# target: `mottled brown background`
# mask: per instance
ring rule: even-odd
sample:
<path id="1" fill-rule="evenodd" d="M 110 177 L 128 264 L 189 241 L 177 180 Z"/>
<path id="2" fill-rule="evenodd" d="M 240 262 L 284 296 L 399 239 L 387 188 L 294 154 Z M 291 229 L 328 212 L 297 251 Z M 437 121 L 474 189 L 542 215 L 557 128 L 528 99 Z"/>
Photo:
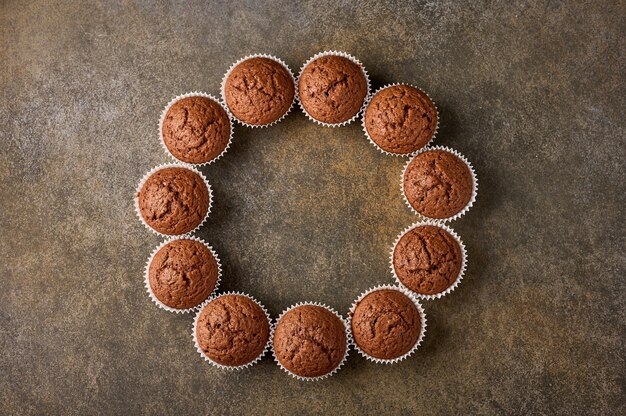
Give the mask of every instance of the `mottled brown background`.
<path id="1" fill-rule="evenodd" d="M 109 1 L 85 5 L 3 0 L 0 7 L 0 276 L 0 414 L 444 414 L 625 414 L 626 257 L 625 12 L 625 1 L 463 1 L 349 4 L 345 2 L 215 3 Z M 320 383 L 300 383 L 283 374 L 268 356 L 251 370 L 234 374 L 214 369 L 201 360 L 190 341 L 191 317 L 166 313 L 150 303 L 143 287 L 143 263 L 159 240 L 140 225 L 132 209 L 133 188 L 146 170 L 168 160 L 157 140 L 157 118 L 168 99 L 193 89 L 217 94 L 221 77 L 232 61 L 252 52 L 276 53 L 295 69 L 314 53 L 332 48 L 348 51 L 363 60 L 377 87 L 390 82 L 412 82 L 429 91 L 439 105 L 443 124 L 436 143 L 456 147 L 475 164 L 480 183 L 478 202 L 465 218 L 452 223 L 468 246 L 470 263 L 465 281 L 449 298 L 425 303 L 429 324 L 424 346 L 410 360 L 395 366 L 374 365 L 353 353 L 338 375 Z M 200 235 L 215 245 L 224 262 L 224 289 L 251 292 L 274 314 L 300 300 L 322 301 L 344 312 L 361 290 L 391 281 L 387 264 L 389 248 L 397 233 L 415 219 L 403 204 L 398 186 L 403 160 L 381 155 L 365 140 L 358 124 L 338 129 L 319 128 L 297 111 L 275 127 L 258 130 L 236 127 L 234 145 L 223 160 L 205 169 L 216 193 L 215 209 Z"/>

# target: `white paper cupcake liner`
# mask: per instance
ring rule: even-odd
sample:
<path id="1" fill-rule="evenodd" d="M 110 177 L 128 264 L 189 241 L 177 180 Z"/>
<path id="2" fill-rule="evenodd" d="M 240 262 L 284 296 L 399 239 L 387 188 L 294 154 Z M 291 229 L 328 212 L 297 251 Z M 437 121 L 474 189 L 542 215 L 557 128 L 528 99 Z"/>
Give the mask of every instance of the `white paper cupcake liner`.
<path id="1" fill-rule="evenodd" d="M 213 199 L 212 189 L 206 177 L 197 169 L 187 164 L 175 163 L 168 164 L 162 164 L 155 167 L 145 174 L 139 183 L 135 191 L 135 195 L 134 199 L 135 211 L 138 217 L 144 226 L 158 236 L 168 238 L 175 236 L 187 236 L 198 230 L 206 221 L 211 211 Z M 207 213 L 201 222 L 192 230 L 186 233 L 170 235 L 162 233 L 154 229 L 149 225 L 146 222 L 142 216 L 139 206 L 139 200 L 138 196 L 140 191 L 148 178 L 153 174 L 163 169 L 172 167 L 188 169 L 201 177 L 207 187 L 209 200 L 208 203 Z"/>
<path id="2" fill-rule="evenodd" d="M 421 149 L 406 163 L 402 171 L 400 182 L 401 193 L 405 203 L 411 211 L 422 218 L 438 222 L 448 222 L 459 218 L 465 214 L 473 205 L 476 199 L 478 186 L 478 183 L 475 171 L 471 164 L 462 154 L 455 150 L 444 146 L 430 146 Z M 463 161 L 468 167 L 471 174 L 473 187 L 471 196 L 469 201 L 461 211 L 450 217 L 444 218 L 443 219 L 431 218 L 418 212 L 409 202 L 404 191 L 404 177 L 407 169 L 411 162 L 420 154 L 432 150 L 439 150 L 448 152 L 453 154 Z"/>
<path id="3" fill-rule="evenodd" d="M 415 296 L 421 299 L 429 300 L 432 299 L 438 299 L 452 292 L 460 283 L 464 275 L 467 264 L 467 251 L 461 239 L 456 232 L 445 224 L 440 222 L 429 220 L 425 220 L 423 221 L 419 221 L 404 229 L 397 237 L 392 247 L 390 254 L 390 268 L 393 277 L 399 286 L 411 292 Z M 394 253 L 397 245 L 403 236 L 415 228 L 422 226 L 434 226 L 442 229 L 449 233 L 457 243 L 459 245 L 461 253 L 461 268 L 458 275 L 452 285 L 442 292 L 430 295 L 418 293 L 407 287 L 400 279 L 395 270 L 393 259 Z"/>
<path id="4" fill-rule="evenodd" d="M 149 277 L 149 269 L 154 257 L 158 251 L 168 244 L 174 241 L 183 239 L 196 241 L 202 244 L 211 252 L 217 263 L 217 277 L 214 289 L 207 297 L 207 299 L 211 298 L 217 291 L 221 282 L 222 268 L 219 257 L 211 245 L 210 245 L 200 238 L 189 236 L 175 236 L 164 241 L 153 250 L 146 263 L 144 274 L 144 278 L 146 289 L 151 300 L 154 303 L 162 309 L 170 312 L 181 313 L 187 313 L 197 311 L 206 300 L 206 299 L 198 305 L 190 308 L 182 309 L 174 308 L 166 305 L 157 298 L 151 287 Z"/>
<path id="5" fill-rule="evenodd" d="M 193 321 L 192 334 L 195 346 L 197 351 L 203 359 L 212 365 L 218 368 L 232 371 L 245 369 L 252 366 L 260 361 L 270 348 L 270 344 L 273 338 L 273 331 L 274 329 L 270 315 L 263 304 L 253 297 L 245 293 L 235 291 L 231 291 L 217 295 L 206 300 L 200 307 Z M 211 302 L 225 295 L 237 295 L 247 297 L 258 305 L 263 311 L 267 317 L 270 331 L 268 339 L 262 352 L 253 360 L 243 365 L 233 366 L 224 365 L 216 362 L 205 355 L 200 346 L 197 337 L 197 322 L 205 306 Z"/>
<path id="6" fill-rule="evenodd" d="M 200 166 L 209 165 L 217 161 L 226 153 L 230 146 L 233 138 L 234 125 L 232 116 L 226 105 L 219 99 L 207 93 L 195 91 L 176 96 L 176 97 L 169 101 L 161 113 L 159 121 L 158 130 L 159 138 L 161 145 L 167 154 L 177 162 L 189 166 Z M 225 148 L 219 155 L 208 161 L 200 163 L 194 163 L 182 161 L 172 154 L 170 150 L 166 146 L 163 135 L 163 124 L 167 113 L 173 104 L 181 99 L 191 97 L 203 97 L 216 102 L 224 109 L 228 117 L 230 129 L 229 139 Z"/>
<path id="7" fill-rule="evenodd" d="M 440 117 L 438 108 L 436 104 L 427 92 L 414 85 L 406 83 L 391 83 L 393 84 L 388 84 L 380 88 L 371 94 L 366 101 L 362 111 L 363 116 L 362 119 L 362 127 L 366 137 L 370 143 L 376 147 L 381 153 L 388 155 L 400 157 L 410 157 L 414 155 L 431 144 L 437 135 L 439 127 L 439 123 Z M 422 92 L 428 97 L 435 107 L 437 114 L 437 121 L 434 133 L 427 143 L 422 148 L 408 154 L 390 152 L 383 149 L 372 139 L 368 132 L 366 127 L 365 116 L 368 107 L 375 95 L 387 88 L 395 86 L 403 86 L 401 85 L 412 87 Z"/>
<path id="8" fill-rule="evenodd" d="M 298 105 L 309 120 L 326 127 L 340 127 L 351 123 L 358 118 L 363 111 L 365 105 L 369 100 L 371 86 L 369 76 L 363 64 L 358 59 L 351 55 L 344 52 L 331 50 L 318 53 L 313 56 L 306 61 L 301 68 L 296 83 L 296 90 L 299 90 L 299 81 L 303 71 L 310 63 L 319 58 L 325 56 L 340 56 L 350 60 L 361 68 L 366 80 L 367 86 L 367 92 L 362 105 L 355 115 L 351 118 L 345 121 L 338 123 L 327 123 L 316 119 L 308 113 L 302 104 L 300 97 L 298 96 Z"/>
<path id="9" fill-rule="evenodd" d="M 425 335 L 427 322 L 425 312 L 419 301 L 413 294 L 413 292 L 409 291 L 403 287 L 388 285 L 379 285 L 364 292 L 354 301 L 350 309 L 349 315 L 350 317 L 350 325 L 354 313 L 359 302 L 365 298 L 370 293 L 380 290 L 388 289 L 397 291 L 407 296 L 415 305 L 420 316 L 420 334 L 414 346 L 406 353 L 398 357 L 391 359 L 382 359 L 374 357 L 366 353 L 357 345 L 356 341 L 353 341 L 353 345 L 359 354 L 368 360 L 382 364 L 393 364 L 404 360 L 412 355 L 419 347 L 423 341 Z"/>
<path id="10" fill-rule="evenodd" d="M 224 106 L 230 116 L 236 120 L 240 124 L 247 127 L 256 128 L 268 127 L 276 124 L 281 121 L 290 113 L 293 108 L 298 96 L 298 90 L 295 76 L 287 64 L 279 58 L 273 55 L 261 53 L 262 54 L 254 54 L 245 56 L 232 64 L 223 77 L 221 84 L 221 95 Z M 225 91 L 226 81 L 229 76 L 237 65 L 251 58 L 266 58 L 274 61 L 278 63 L 287 70 L 294 84 L 294 97 L 288 110 L 278 119 L 272 122 L 260 125 L 251 124 L 239 119 L 230 109 L 227 103 Z"/>
<path id="11" fill-rule="evenodd" d="M 325 379 L 333 375 L 339 371 L 345 363 L 349 354 L 350 346 L 352 343 L 352 337 L 351 328 L 346 319 L 332 308 L 317 302 L 300 302 L 291 306 L 283 311 L 276 320 L 272 333 L 272 337 L 270 341 L 272 353 L 275 361 L 282 370 L 296 379 L 303 381 L 315 381 Z M 282 365 L 283 364 L 279 361 L 275 352 L 273 343 L 275 330 L 283 316 L 291 310 L 301 306 L 316 306 L 321 307 L 333 313 L 340 319 L 344 326 L 346 333 L 346 346 L 344 356 L 338 365 L 330 372 L 321 376 L 309 377 L 300 376 L 292 372 Z"/>

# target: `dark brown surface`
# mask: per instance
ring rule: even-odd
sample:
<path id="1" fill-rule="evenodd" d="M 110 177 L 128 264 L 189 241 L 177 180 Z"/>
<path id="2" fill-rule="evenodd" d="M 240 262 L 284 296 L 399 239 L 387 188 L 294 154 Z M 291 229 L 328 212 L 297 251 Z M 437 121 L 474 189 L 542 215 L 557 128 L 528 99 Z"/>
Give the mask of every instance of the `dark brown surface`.
<path id="1" fill-rule="evenodd" d="M 334 124 L 349 120 L 358 113 L 363 104 L 368 92 L 367 81 L 361 68 L 349 59 L 339 56 L 330 55 L 320 57 L 309 63 L 302 71 L 299 78 L 299 95 L 301 104 L 310 116 L 319 121 Z"/>
<path id="2" fill-rule="evenodd" d="M 191 231 L 202 222 L 209 208 L 209 196 L 207 186 L 200 176 L 191 170 L 180 167 L 168 167 L 155 172 L 148 177 L 138 193 L 138 201 L 140 212 L 146 223 L 160 233 L 170 235 L 180 235 Z"/>
<path id="3" fill-rule="evenodd" d="M 379 359 L 389 359 L 398 358 L 410 351 L 418 340 L 421 327 L 419 312 L 411 299 L 399 291 L 387 289 L 382 289 L 373 292 L 364 297 L 357 305 L 351 320 L 351 324 L 354 341 L 364 353 Z"/>
<path id="4" fill-rule="evenodd" d="M 342 362 L 347 346 L 347 341 L 344 324 L 334 313 L 322 307 L 311 305 L 303 305 L 295 308 L 284 314 L 281 319 L 277 322 L 273 342 L 273 349 L 276 357 L 285 368 L 302 377 L 315 377 L 322 376 L 331 372 Z"/>
<path id="5" fill-rule="evenodd" d="M 238 295 L 225 295 L 209 302 L 202 310 L 196 327 L 197 339 L 201 349 L 205 355 L 217 363 L 228 366 L 237 366 L 249 363 L 256 359 L 263 351 L 269 339 L 269 323 L 266 315 L 260 306 L 246 296 Z"/>
<path id="6" fill-rule="evenodd" d="M 208 298 L 215 288 L 218 275 L 218 264 L 210 250 L 203 244 L 197 241 L 185 239 L 172 241 L 161 248 L 155 255 L 149 266 L 149 283 L 154 294 L 161 302 L 170 307 L 180 309 L 187 309 L 198 305 Z"/>
<path id="7" fill-rule="evenodd" d="M 227 77 L 224 89 L 226 102 L 232 114 L 241 121 L 254 125 L 264 125 L 276 121 L 288 111 L 294 99 L 295 91 L 294 81 L 291 75 L 280 63 L 268 58 L 260 57 L 248 58 L 236 66 Z"/>
<path id="8" fill-rule="evenodd" d="M 393 263 L 394 269 L 399 279 L 406 287 L 419 294 L 431 295 L 443 292 L 451 286 L 458 277 L 462 264 L 462 253 L 459 245 L 452 235 L 442 228 L 428 225 L 416 227 L 404 234 L 398 242 L 393 253 Z"/>
<path id="9" fill-rule="evenodd" d="M 626 414 L 625 358 L 626 248 L 626 87 L 623 0 L 423 2 L 394 1 L 236 2 L 111 1 L 93 2 L 3 0 L 0 4 L 0 271 L 0 413 L 11 415 L 319 415 L 620 415 Z M 218 95 L 224 72 L 240 57 L 263 51 L 281 57 L 295 70 L 319 50 L 344 50 L 359 58 L 370 72 L 373 89 L 395 81 L 421 86 L 437 101 L 442 122 L 434 143 L 455 148 L 471 160 L 480 181 L 477 201 L 467 215 L 451 223 L 468 248 L 469 264 L 463 282 L 450 296 L 424 303 L 428 319 L 427 336 L 413 357 L 396 365 L 379 366 L 352 352 L 342 370 L 325 381 L 304 384 L 286 375 L 268 355 L 250 370 L 227 373 L 202 362 L 191 340 L 192 316 L 164 312 L 147 299 L 143 276 L 146 258 L 162 239 L 145 230 L 135 215 L 132 198 L 138 180 L 152 167 L 171 160 L 160 145 L 156 127 L 164 105 L 173 96 L 196 89 Z M 202 168 L 216 194 L 211 216 L 198 234 L 216 248 L 224 269 L 222 289 L 248 291 L 265 304 L 273 317 L 297 301 L 318 300 L 345 314 L 356 297 L 369 287 L 392 282 L 388 253 L 398 233 L 417 219 L 403 202 L 398 184 L 405 159 L 383 155 L 365 139 L 360 123 L 328 129 L 311 122 L 298 110 L 270 129 L 235 128 L 234 144 L 220 161 Z"/>
<path id="10" fill-rule="evenodd" d="M 369 136 L 379 147 L 388 152 L 398 154 L 410 154 L 422 148 L 430 141 L 434 134 L 437 126 L 437 108 L 425 93 L 414 87 L 406 85 L 397 85 L 388 87 L 376 93 L 368 105 L 365 114 L 365 125 Z"/>
<path id="11" fill-rule="evenodd" d="M 176 158 L 184 162 L 197 164 L 211 161 L 220 155 L 227 147 L 230 136 L 230 123 L 227 113 L 219 103 L 206 97 L 198 96 L 181 98 L 170 106 L 163 121 L 162 132 L 165 145 Z"/>
<path id="12" fill-rule="evenodd" d="M 415 210 L 426 217 L 437 219 L 443 219 L 451 217 L 462 211 L 470 201 L 473 189 L 473 183 L 470 170 L 466 163 L 458 157 L 450 152 L 439 150 L 429 150 L 416 156 L 409 164 L 404 174 L 403 183 L 403 191 L 408 201 Z"/>

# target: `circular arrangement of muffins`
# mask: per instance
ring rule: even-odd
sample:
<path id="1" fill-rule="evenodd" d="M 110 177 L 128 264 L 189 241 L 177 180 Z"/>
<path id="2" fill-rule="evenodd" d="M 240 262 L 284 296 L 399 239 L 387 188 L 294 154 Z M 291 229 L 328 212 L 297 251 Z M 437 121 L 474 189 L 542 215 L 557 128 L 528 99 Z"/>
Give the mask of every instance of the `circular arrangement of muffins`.
<path id="1" fill-rule="evenodd" d="M 395 363 L 408 357 L 421 345 L 426 329 L 426 316 L 420 301 L 439 298 L 453 291 L 463 277 L 467 260 L 466 250 L 460 238 L 446 223 L 463 215 L 473 204 L 476 197 L 477 179 L 471 164 L 454 149 L 429 145 L 438 133 L 439 113 L 432 99 L 423 90 L 408 84 L 389 84 L 370 94 L 370 81 L 363 64 L 348 53 L 330 51 L 314 55 L 303 66 L 297 79 L 283 61 L 271 55 L 252 55 L 235 62 L 226 72 L 221 85 L 221 99 L 199 92 L 180 95 L 166 105 L 159 122 L 159 135 L 162 147 L 176 162 L 155 167 L 141 179 L 134 197 L 137 216 L 147 228 L 165 239 L 150 255 L 145 268 L 145 285 L 149 296 L 156 305 L 169 312 L 196 313 L 192 329 L 193 341 L 200 356 L 216 367 L 233 370 L 249 367 L 258 361 L 271 349 L 277 364 L 289 374 L 301 380 L 319 380 L 336 373 L 342 366 L 352 348 L 367 359 L 379 363 Z M 210 185 L 198 167 L 213 163 L 226 153 L 233 138 L 233 120 L 247 127 L 268 127 L 282 120 L 297 102 L 308 119 L 323 126 L 338 127 L 351 123 L 361 115 L 365 137 L 384 154 L 409 157 L 401 176 L 401 193 L 407 205 L 418 217 L 418 221 L 401 232 L 390 248 L 390 270 L 394 283 L 371 288 L 358 296 L 345 317 L 325 305 L 315 302 L 299 303 L 282 312 L 274 322 L 261 302 L 247 294 L 235 292 L 217 293 L 223 274 L 218 255 L 209 244 L 193 235 L 203 224 L 211 211 L 212 193 Z"/>

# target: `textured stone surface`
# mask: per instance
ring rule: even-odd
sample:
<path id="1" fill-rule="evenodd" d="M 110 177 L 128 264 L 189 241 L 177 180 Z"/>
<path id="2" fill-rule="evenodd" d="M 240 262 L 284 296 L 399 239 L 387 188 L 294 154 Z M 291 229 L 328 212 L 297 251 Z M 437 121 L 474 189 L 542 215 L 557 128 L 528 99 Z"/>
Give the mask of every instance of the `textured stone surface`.
<path id="1" fill-rule="evenodd" d="M 216 5 L 122 1 L 77 7 L 75 3 L 5 1 L 0 4 L 0 271 L 0 414 L 315 414 L 325 411 L 340 414 L 625 414 L 626 169 L 623 1 L 562 2 L 456 1 L 350 5 L 333 1 L 297 5 L 289 0 L 268 6 L 257 2 Z M 426 89 L 439 106 L 442 125 L 436 143 L 455 147 L 474 163 L 480 182 L 478 201 L 468 215 L 452 224 L 467 245 L 470 263 L 465 279 L 451 296 L 424 304 L 429 322 L 424 344 L 411 359 L 394 366 L 375 365 L 352 353 L 345 367 L 331 380 L 305 385 L 285 375 L 268 357 L 250 371 L 222 372 L 201 361 L 191 341 L 192 317 L 164 312 L 150 302 L 143 285 L 143 263 L 159 241 L 135 219 L 132 197 L 136 183 L 149 168 L 168 160 L 158 141 L 157 120 L 164 105 L 175 95 L 196 89 L 218 95 L 221 78 L 230 64 L 248 53 L 267 52 L 283 58 L 295 71 L 313 53 L 331 48 L 351 52 L 365 64 L 376 88 L 388 82 L 410 82 Z M 249 291 L 265 304 L 273 316 L 298 300 L 317 300 L 344 312 L 364 289 L 391 281 L 387 257 L 395 236 L 415 219 L 399 197 L 401 159 L 384 156 L 365 140 L 359 124 L 333 130 L 315 125 L 297 111 L 269 130 L 236 127 L 234 143 L 224 158 L 203 170 L 214 186 L 215 208 L 200 235 L 214 245 L 224 263 L 223 289 Z"/>

